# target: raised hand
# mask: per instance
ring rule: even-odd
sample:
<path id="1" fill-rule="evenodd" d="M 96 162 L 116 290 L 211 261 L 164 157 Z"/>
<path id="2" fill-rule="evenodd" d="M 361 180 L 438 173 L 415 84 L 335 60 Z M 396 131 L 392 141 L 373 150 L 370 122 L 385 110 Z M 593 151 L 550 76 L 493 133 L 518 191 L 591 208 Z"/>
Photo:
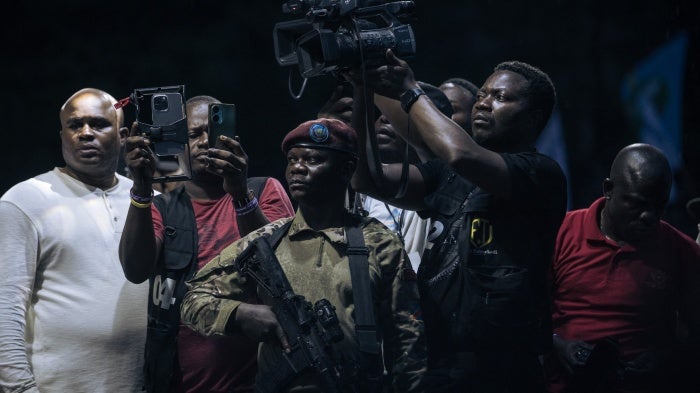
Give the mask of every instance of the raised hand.
<path id="1" fill-rule="evenodd" d="M 215 143 L 215 147 L 208 149 L 208 164 L 207 171 L 222 177 L 225 180 L 223 186 L 225 191 L 235 197 L 245 196 L 247 192 L 247 180 L 248 158 L 239 141 L 238 137 L 232 138 L 222 135 Z"/>
<path id="2" fill-rule="evenodd" d="M 139 135 L 138 123 L 134 122 L 131 128 L 129 137 L 125 141 L 124 159 L 133 180 L 135 189 L 140 193 L 150 192 L 152 179 L 156 168 L 156 158 L 154 153 L 151 148 L 151 142 L 145 137 Z"/>
<path id="3" fill-rule="evenodd" d="M 332 118 L 340 120 L 346 123 L 350 123 L 352 114 L 353 101 L 353 97 L 343 97 L 343 85 L 339 84 L 334 89 L 329 99 L 321 108 L 318 114 L 318 118 Z"/>

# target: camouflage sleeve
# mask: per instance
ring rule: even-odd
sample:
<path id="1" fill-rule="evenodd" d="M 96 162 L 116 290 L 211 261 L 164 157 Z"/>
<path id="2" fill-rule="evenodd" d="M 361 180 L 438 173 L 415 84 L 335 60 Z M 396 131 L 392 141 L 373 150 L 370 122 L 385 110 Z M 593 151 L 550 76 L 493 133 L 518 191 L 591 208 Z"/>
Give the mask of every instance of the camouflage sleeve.
<path id="1" fill-rule="evenodd" d="M 385 361 L 387 370 L 392 374 L 394 391 L 401 392 L 408 392 L 417 391 L 427 365 L 427 352 L 424 332 L 423 321 L 418 318 L 419 312 L 419 298 L 416 277 L 405 251 L 399 239 L 391 232 L 382 228 L 368 231 L 367 241 L 370 249 L 375 251 L 373 256 L 379 265 L 382 273 L 380 288 L 380 325 L 383 331 Z M 391 316 L 382 320 L 381 316 Z"/>
<path id="2" fill-rule="evenodd" d="M 255 291 L 256 283 L 251 279 L 239 273 L 234 265 L 235 258 L 255 239 L 265 234 L 270 233 L 291 218 L 286 218 L 271 223 L 253 232 L 231 244 L 199 270 L 193 278 L 187 282 L 188 291 L 184 297 L 181 307 L 181 321 L 187 326 L 205 336 L 220 335 L 226 334 L 226 325 L 241 303 L 255 299 Z"/>

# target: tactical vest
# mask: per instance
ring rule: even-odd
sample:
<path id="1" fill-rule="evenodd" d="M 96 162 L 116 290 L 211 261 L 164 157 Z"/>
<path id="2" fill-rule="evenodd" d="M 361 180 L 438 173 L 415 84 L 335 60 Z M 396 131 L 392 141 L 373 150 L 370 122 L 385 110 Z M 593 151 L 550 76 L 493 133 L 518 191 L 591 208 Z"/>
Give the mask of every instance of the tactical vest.
<path id="1" fill-rule="evenodd" d="M 155 270 L 149 279 L 148 316 L 144 371 L 145 379 L 145 390 L 150 393 L 168 392 L 177 362 L 177 339 L 180 323 L 180 306 L 187 289 L 185 283 L 197 272 L 198 242 L 197 228 L 192 205 L 183 185 L 169 193 L 156 196 L 153 202 L 161 215 L 164 228 L 163 249 Z M 253 177 L 248 179 L 248 187 L 260 196 L 268 177 Z"/>
<path id="2" fill-rule="evenodd" d="M 434 227 L 438 225 L 442 231 L 435 237 L 431 248 L 426 249 L 418 273 L 418 283 L 430 349 L 436 354 L 441 351 L 521 350 L 544 353 L 551 342 L 551 325 L 544 277 L 545 261 L 539 261 L 536 251 L 527 249 L 536 230 L 526 221 L 527 217 L 511 207 L 501 204 L 496 198 L 452 172 L 430 198 L 431 205 L 435 206 Z"/>

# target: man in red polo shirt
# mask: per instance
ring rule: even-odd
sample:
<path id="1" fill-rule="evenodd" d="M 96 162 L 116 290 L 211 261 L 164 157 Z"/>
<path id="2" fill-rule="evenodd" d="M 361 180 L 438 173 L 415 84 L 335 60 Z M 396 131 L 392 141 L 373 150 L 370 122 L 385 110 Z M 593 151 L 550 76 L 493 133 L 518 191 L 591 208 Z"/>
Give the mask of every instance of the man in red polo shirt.
<path id="1" fill-rule="evenodd" d="M 550 392 L 610 391 L 619 392 L 645 392 L 678 391 L 671 388 L 677 380 L 666 380 L 675 350 L 697 340 L 700 329 L 700 247 L 689 237 L 660 219 L 668 200 L 672 178 L 668 161 L 659 149 L 647 144 L 633 144 L 622 149 L 613 162 L 609 178 L 603 182 L 604 194 L 588 208 L 569 212 L 561 225 L 556 242 L 553 266 L 553 354 L 546 359 Z M 679 336 L 677 326 L 683 326 L 686 334 Z"/>

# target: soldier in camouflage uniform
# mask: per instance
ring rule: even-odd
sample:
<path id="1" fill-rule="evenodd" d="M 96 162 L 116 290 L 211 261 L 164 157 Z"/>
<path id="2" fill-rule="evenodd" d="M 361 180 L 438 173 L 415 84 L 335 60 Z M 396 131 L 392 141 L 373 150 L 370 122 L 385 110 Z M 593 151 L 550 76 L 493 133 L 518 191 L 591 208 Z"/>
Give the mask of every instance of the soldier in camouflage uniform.
<path id="1" fill-rule="evenodd" d="M 325 297 L 335 306 L 344 338 L 335 346 L 342 354 L 348 379 L 358 381 L 363 377 L 355 373 L 362 361 L 355 334 L 355 310 L 350 270 L 348 260 L 345 226 L 359 225 L 368 251 L 369 277 L 378 329 L 383 340 L 384 367 L 388 372 L 394 390 L 398 392 L 415 391 L 424 370 L 426 360 L 422 321 L 414 317 L 419 306 L 415 276 L 398 237 L 375 219 L 351 216 L 344 207 L 345 193 L 357 162 L 357 137 L 354 130 L 341 121 L 330 119 L 318 119 L 301 124 L 284 138 L 282 149 L 287 155 L 286 178 L 291 196 L 298 204 L 298 209 L 289 230 L 275 249 L 275 253 L 295 293 L 303 296 L 312 303 Z M 226 335 L 239 330 L 262 342 L 258 357 L 259 365 L 258 380 L 274 372 L 276 365 L 269 361 L 274 354 L 289 348 L 287 339 L 269 305 L 248 303 L 252 298 L 265 298 L 253 279 L 240 273 L 234 263 L 237 256 L 256 238 L 269 234 L 291 219 L 280 219 L 231 244 L 205 266 L 189 283 L 189 291 L 184 299 L 181 311 L 183 322 L 204 335 Z M 320 391 L 313 375 L 301 374 L 286 389 Z"/>

